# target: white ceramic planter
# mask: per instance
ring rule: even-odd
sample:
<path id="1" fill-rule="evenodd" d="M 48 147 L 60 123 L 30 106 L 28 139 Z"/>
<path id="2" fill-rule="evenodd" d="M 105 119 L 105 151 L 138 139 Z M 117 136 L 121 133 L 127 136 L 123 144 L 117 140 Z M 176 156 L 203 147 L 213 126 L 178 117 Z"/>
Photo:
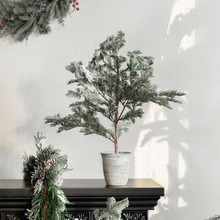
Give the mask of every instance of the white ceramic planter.
<path id="1" fill-rule="evenodd" d="M 101 152 L 103 165 L 103 169 L 105 180 L 107 185 L 126 185 L 128 181 L 130 167 L 131 153 L 132 152 L 120 152 L 117 154 L 115 154 L 111 152 L 103 152 L 102 154 Z"/>

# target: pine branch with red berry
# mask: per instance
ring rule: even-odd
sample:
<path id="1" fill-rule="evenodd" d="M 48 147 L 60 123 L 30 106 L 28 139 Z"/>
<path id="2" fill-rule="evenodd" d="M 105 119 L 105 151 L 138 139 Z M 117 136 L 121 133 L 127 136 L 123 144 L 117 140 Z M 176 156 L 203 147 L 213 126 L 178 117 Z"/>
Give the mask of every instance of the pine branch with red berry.
<path id="1" fill-rule="evenodd" d="M 29 172 L 31 169 L 31 182 L 33 187 L 34 191 L 32 202 L 32 208 L 27 211 L 26 215 L 29 220 L 35 219 L 44 220 L 60 220 L 65 219 L 64 211 L 66 213 L 66 204 L 69 204 L 69 202 L 60 188 L 60 186 L 62 183 L 62 173 L 69 170 L 67 163 L 67 155 L 60 155 L 60 150 L 56 149 L 51 145 L 44 147 L 44 145 L 46 138 L 42 134 L 38 132 L 35 138 L 35 143 L 37 148 L 36 157 L 32 156 L 29 157 L 25 156 L 24 159 L 24 172 Z M 31 168 L 31 164 L 34 166 Z M 28 178 L 27 181 L 30 181 Z"/>
<path id="2" fill-rule="evenodd" d="M 79 11 L 79 2 L 76 0 L 22 0 L 18 1 L 4 0 L 0 0 L 0 37 L 9 37 L 16 41 L 20 42 L 26 39 L 33 33 L 41 35 L 44 34 L 49 34 L 52 30 L 50 26 L 51 22 L 58 19 L 58 22 L 63 23 L 68 14 L 75 11 L 75 10 Z"/>

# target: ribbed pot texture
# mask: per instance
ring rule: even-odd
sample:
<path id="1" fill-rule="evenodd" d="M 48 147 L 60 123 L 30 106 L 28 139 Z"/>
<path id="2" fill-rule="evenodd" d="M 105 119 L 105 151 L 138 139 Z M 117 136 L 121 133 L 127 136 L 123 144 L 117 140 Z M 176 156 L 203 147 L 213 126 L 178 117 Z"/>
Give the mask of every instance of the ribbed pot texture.
<path id="1" fill-rule="evenodd" d="M 129 174 L 130 168 L 131 152 L 120 152 L 117 154 L 115 154 L 111 152 L 104 152 L 100 154 L 102 155 L 103 168 L 103 171 L 105 179 L 107 185 L 112 185 L 116 186 L 117 185 L 126 185 L 128 181 Z"/>

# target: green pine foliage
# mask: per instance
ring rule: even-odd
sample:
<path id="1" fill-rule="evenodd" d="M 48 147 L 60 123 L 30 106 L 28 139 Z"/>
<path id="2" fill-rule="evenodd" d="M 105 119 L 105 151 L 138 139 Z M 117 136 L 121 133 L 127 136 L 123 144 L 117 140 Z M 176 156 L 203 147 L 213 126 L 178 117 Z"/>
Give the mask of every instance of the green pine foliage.
<path id="1" fill-rule="evenodd" d="M 22 41 L 27 38 L 31 33 L 42 34 L 47 34 L 51 32 L 50 22 L 55 19 L 62 23 L 64 18 L 67 16 L 70 8 L 70 4 L 68 0 L 22 0 L 18 1 L 4 0 L 0 0 L 0 19 L 2 19 L 2 26 L 0 26 L 0 36 L 9 36 L 16 41 Z"/>
<path id="2" fill-rule="evenodd" d="M 148 56 L 143 56 L 140 51 L 128 52 L 126 57 L 119 54 L 120 50 L 125 44 L 125 37 L 124 33 L 120 31 L 116 36 L 111 36 L 106 39 L 95 52 L 92 59 L 89 63 L 87 67 L 83 66 L 82 62 L 73 62 L 65 68 L 72 73 L 74 77 L 68 84 L 74 84 L 77 89 L 68 91 L 67 96 L 73 98 L 74 102 L 70 106 L 72 113 L 64 117 L 58 115 L 46 117 L 46 122 L 53 126 L 58 126 L 58 132 L 75 128 L 80 127 L 80 131 L 86 135 L 92 134 L 96 134 L 107 138 L 113 142 L 115 146 L 115 153 L 118 153 L 118 139 L 122 133 L 128 131 L 128 127 L 136 122 L 136 119 L 142 117 L 144 113 L 143 104 L 151 102 L 158 104 L 171 109 L 170 102 L 181 103 L 177 98 L 186 94 L 174 90 L 162 91 L 158 91 L 158 87 L 150 82 L 153 75 L 153 58 Z M 103 116 L 109 120 L 112 126 L 106 127 L 101 121 Z"/>
<path id="3" fill-rule="evenodd" d="M 122 209 L 123 211 L 127 206 L 128 208 L 129 202 L 128 198 L 122 200 L 118 202 L 117 203 L 114 197 L 110 197 L 112 198 L 108 198 L 106 205 L 107 205 L 107 208 L 102 211 L 98 210 L 98 209 L 94 211 L 94 215 L 96 220 L 106 219 L 107 220 L 120 220 L 121 218 Z"/>
<path id="4" fill-rule="evenodd" d="M 34 166 L 35 168 L 37 164 L 36 163 L 36 157 L 32 155 L 28 156 L 26 153 L 23 158 L 24 159 L 23 164 L 23 178 L 27 184 L 31 184 L 32 178 L 33 173 L 34 175 Z"/>
<path id="5" fill-rule="evenodd" d="M 217 215 L 213 217 L 208 219 L 209 220 L 220 220 L 220 215 Z"/>
<path id="6" fill-rule="evenodd" d="M 62 183 L 62 173 L 68 170 L 67 159 L 67 155 L 60 155 L 60 150 L 56 149 L 51 145 L 44 147 L 44 145 L 46 138 L 42 134 L 38 132 L 35 138 L 35 142 L 37 150 L 36 153 L 36 157 L 31 156 L 29 157 L 25 156 L 24 169 L 24 176 L 27 176 L 27 173 L 31 173 L 31 180 L 34 190 L 32 202 L 32 208 L 27 211 L 26 215 L 29 220 L 60 220 L 65 219 L 64 213 L 66 212 L 66 204 L 70 204 L 69 203 L 62 190 L 59 188 Z M 26 181 L 30 180 L 28 177 Z M 33 164 L 32 168 L 29 167 Z"/>

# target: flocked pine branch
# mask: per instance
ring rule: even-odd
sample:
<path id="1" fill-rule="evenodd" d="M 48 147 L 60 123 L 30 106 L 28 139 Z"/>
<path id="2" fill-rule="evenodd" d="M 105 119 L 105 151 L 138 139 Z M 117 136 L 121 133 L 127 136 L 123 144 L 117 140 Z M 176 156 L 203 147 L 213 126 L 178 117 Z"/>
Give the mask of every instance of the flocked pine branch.
<path id="1" fill-rule="evenodd" d="M 94 211 L 94 215 L 96 220 L 100 220 L 104 219 L 109 220 L 120 220 L 121 218 L 122 209 L 123 211 L 127 206 L 128 208 L 129 202 L 128 198 L 125 199 L 118 202 L 117 203 L 114 197 L 110 197 L 112 198 L 108 198 L 106 205 L 107 205 L 106 209 L 105 209 L 101 211 L 97 209 Z"/>
<path id="2" fill-rule="evenodd" d="M 82 62 L 73 62 L 65 68 L 74 75 L 74 78 L 68 82 L 68 85 L 75 84 L 75 90 L 69 90 L 66 96 L 73 98 L 74 102 L 70 106 L 72 113 L 62 118 L 59 114 L 52 116 L 46 117 L 46 122 L 53 126 L 58 126 L 58 132 L 65 130 L 69 130 L 73 128 L 80 127 L 82 132 L 87 135 L 90 134 L 97 134 L 109 139 L 115 144 L 115 153 L 118 153 L 118 139 L 122 133 L 127 131 L 129 126 L 133 123 L 135 123 L 137 118 L 141 118 L 144 113 L 143 103 L 153 102 L 171 109 L 170 102 L 181 103 L 177 98 L 186 94 L 174 90 L 158 91 L 157 86 L 151 83 L 151 79 L 153 76 L 153 57 L 144 56 L 138 51 L 128 52 L 126 57 L 120 55 L 119 51 L 125 44 L 125 38 L 124 33 L 120 31 L 116 36 L 111 36 L 106 39 L 95 52 L 92 59 L 89 63 L 87 67 L 83 66 Z M 108 128 L 101 123 L 103 117 L 108 119 L 112 126 Z"/>
<path id="3" fill-rule="evenodd" d="M 63 23 L 64 18 L 68 15 L 72 1 L 66 0 L 22 0 L 18 1 L 6 0 L 0 0 L 0 37 L 9 36 L 16 41 L 22 41 L 27 38 L 32 33 L 43 34 L 47 34 L 51 32 L 50 24 L 53 20 L 57 20 L 61 23 Z"/>

